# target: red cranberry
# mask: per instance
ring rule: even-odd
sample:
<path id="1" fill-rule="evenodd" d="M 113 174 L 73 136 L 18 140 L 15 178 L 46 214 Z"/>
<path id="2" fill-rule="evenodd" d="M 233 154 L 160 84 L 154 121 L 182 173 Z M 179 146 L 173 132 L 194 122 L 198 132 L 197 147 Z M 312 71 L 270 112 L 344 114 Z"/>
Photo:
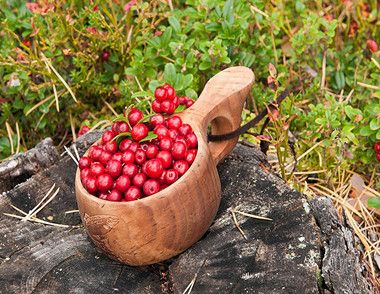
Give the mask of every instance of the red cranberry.
<path id="1" fill-rule="evenodd" d="M 98 199 L 107 200 L 108 194 L 110 193 L 105 192 L 101 192 L 98 197 L 100 198 Z"/>
<path id="2" fill-rule="evenodd" d="M 171 138 L 167 137 L 163 138 L 162 138 L 159 143 L 159 148 L 162 150 L 170 150 L 172 147 L 173 143 Z"/>
<path id="3" fill-rule="evenodd" d="M 190 148 L 196 148 L 198 144 L 197 138 L 195 134 L 194 133 L 190 133 L 186 135 L 185 139 L 187 143 L 187 146 Z"/>
<path id="4" fill-rule="evenodd" d="M 179 160 L 177 159 L 181 159 L 185 157 L 187 148 L 185 143 L 181 142 L 178 142 L 178 141 L 174 143 L 172 148 L 172 152 L 171 152 L 174 159 Z"/>
<path id="5" fill-rule="evenodd" d="M 145 124 L 139 123 L 140 124 L 136 124 L 132 129 L 131 134 L 132 138 L 136 141 L 139 141 L 145 138 L 148 134 L 149 130 L 147 126 Z"/>
<path id="6" fill-rule="evenodd" d="M 85 178 L 91 175 L 91 171 L 90 168 L 85 168 L 81 170 L 80 173 L 80 177 L 83 181 L 83 178 Z"/>
<path id="7" fill-rule="evenodd" d="M 140 144 L 140 149 L 141 149 L 146 152 L 147 149 L 149 145 L 148 143 L 144 143 Z"/>
<path id="8" fill-rule="evenodd" d="M 106 62 L 108 61 L 110 56 L 110 52 L 106 50 L 104 50 L 102 54 L 102 60 Z"/>
<path id="9" fill-rule="evenodd" d="M 163 87 L 158 87 L 157 89 L 156 87 L 155 94 L 155 98 L 160 102 L 161 102 L 167 98 L 167 93 L 166 89 L 162 88 Z"/>
<path id="10" fill-rule="evenodd" d="M 169 129 L 168 133 L 170 138 L 174 140 L 176 139 L 178 135 L 178 131 L 174 129 Z"/>
<path id="11" fill-rule="evenodd" d="M 168 137 L 169 131 L 168 133 L 168 129 L 164 126 L 162 125 L 158 125 L 154 130 L 154 132 L 157 136 L 159 140 L 160 140 L 165 137 Z"/>
<path id="12" fill-rule="evenodd" d="M 97 181 L 96 177 L 92 176 L 88 176 L 88 177 L 84 179 L 84 185 L 87 191 L 91 194 L 95 194 L 97 192 L 98 188 Z"/>
<path id="13" fill-rule="evenodd" d="M 79 163 L 79 167 L 80 169 L 89 168 L 91 166 L 91 162 L 92 162 L 90 158 L 85 156 L 84 156 L 80 158 Z"/>
<path id="14" fill-rule="evenodd" d="M 159 151 L 159 149 L 157 145 L 151 144 L 147 147 L 146 154 L 146 156 L 150 159 L 155 158 L 157 155 Z"/>
<path id="15" fill-rule="evenodd" d="M 179 104 L 182 105 L 186 105 L 187 99 L 188 98 L 184 96 L 180 96 L 182 97 L 179 97 Z"/>
<path id="16" fill-rule="evenodd" d="M 152 103 L 152 110 L 156 113 L 160 113 L 161 111 L 161 104 L 158 100 L 154 100 Z"/>
<path id="17" fill-rule="evenodd" d="M 136 142 L 132 142 L 130 145 L 128 150 L 131 150 L 129 151 L 135 152 L 139 149 L 140 145 Z"/>
<path id="18" fill-rule="evenodd" d="M 165 120 L 163 116 L 164 115 L 158 114 L 155 115 L 150 118 L 150 124 L 154 127 L 155 127 L 159 125 L 164 124 Z"/>
<path id="19" fill-rule="evenodd" d="M 82 126 L 79 131 L 78 133 L 78 137 L 79 137 L 87 133 L 90 129 L 90 127 L 86 126 Z"/>
<path id="20" fill-rule="evenodd" d="M 102 150 L 103 149 L 98 146 L 92 146 L 89 151 L 89 157 L 93 160 L 98 160 L 101 155 L 102 151 Z"/>
<path id="21" fill-rule="evenodd" d="M 105 173 L 101 175 L 97 178 L 97 185 L 98 189 L 102 192 L 105 192 L 111 189 L 113 185 L 113 180 L 111 176 L 111 175 Z"/>
<path id="22" fill-rule="evenodd" d="M 376 153 L 380 153 L 380 141 L 379 141 L 375 143 L 374 148 L 374 149 Z"/>
<path id="23" fill-rule="evenodd" d="M 106 165 L 107 164 L 110 159 L 111 161 L 112 155 L 113 154 L 107 151 L 102 151 L 102 153 L 100 157 L 99 156 L 99 161 L 104 165 Z"/>
<path id="24" fill-rule="evenodd" d="M 137 174 L 133 177 L 132 184 L 137 187 L 142 187 L 145 182 L 147 179 L 146 175 L 143 173 L 139 173 Z"/>
<path id="25" fill-rule="evenodd" d="M 179 105 L 179 99 L 176 95 L 173 100 L 173 102 L 175 106 L 176 109 Z"/>
<path id="26" fill-rule="evenodd" d="M 189 164 L 190 165 L 192 164 L 196 157 L 197 151 L 196 149 L 191 149 L 193 150 L 188 150 L 186 153 L 185 159 Z"/>
<path id="27" fill-rule="evenodd" d="M 125 139 L 121 141 L 119 145 L 119 149 L 122 153 L 123 152 L 129 149 L 130 146 L 132 142 L 130 139 Z"/>
<path id="28" fill-rule="evenodd" d="M 156 158 L 157 159 L 151 159 L 145 162 L 144 164 L 144 168 L 147 175 L 152 178 L 156 178 L 160 177 L 163 171 L 163 166 L 162 161 Z"/>
<path id="29" fill-rule="evenodd" d="M 125 122 L 120 122 L 119 127 L 118 126 L 119 133 L 123 133 L 131 131 L 130 130 L 129 125 Z"/>
<path id="30" fill-rule="evenodd" d="M 146 196 L 149 196 L 154 194 L 160 191 L 160 185 L 158 181 L 156 180 L 150 179 L 146 181 L 143 186 L 143 191 Z"/>
<path id="31" fill-rule="evenodd" d="M 170 185 L 171 184 L 177 181 L 179 176 L 178 173 L 178 171 L 174 169 L 169 169 L 166 173 L 165 179 L 166 183 Z"/>
<path id="32" fill-rule="evenodd" d="M 104 145 L 105 150 L 111 153 L 113 153 L 117 152 L 118 148 L 117 142 L 116 141 L 112 141 L 107 143 Z"/>
<path id="33" fill-rule="evenodd" d="M 167 99 L 162 102 L 161 103 L 161 107 L 160 107 L 163 113 L 164 112 L 168 114 L 173 114 L 175 110 L 175 104 L 171 101 Z"/>
<path id="34" fill-rule="evenodd" d="M 102 143 L 105 144 L 112 140 L 116 135 L 112 130 L 107 130 L 102 136 Z"/>
<path id="35" fill-rule="evenodd" d="M 109 201 L 118 202 L 122 200 L 122 193 L 119 191 L 115 189 L 114 189 L 108 194 L 107 199 Z"/>
<path id="36" fill-rule="evenodd" d="M 124 192 L 129 188 L 130 184 L 130 178 L 126 175 L 120 175 L 115 182 L 115 189 L 116 189 L 121 192 Z"/>
<path id="37" fill-rule="evenodd" d="M 118 161 L 122 161 L 122 159 L 123 153 L 119 152 L 113 154 L 111 159 L 118 160 Z"/>
<path id="38" fill-rule="evenodd" d="M 178 116 L 173 116 L 167 119 L 167 124 L 169 129 L 179 129 L 182 125 L 182 119 Z"/>
<path id="39" fill-rule="evenodd" d="M 122 162 L 127 163 L 133 163 L 135 159 L 135 153 L 130 150 L 125 150 L 127 151 L 123 152 L 122 157 Z"/>
<path id="40" fill-rule="evenodd" d="M 172 156 L 170 152 L 168 151 L 159 151 L 156 157 L 156 159 L 157 159 L 161 160 L 163 168 L 167 169 L 168 168 L 171 166 L 172 162 Z"/>
<path id="41" fill-rule="evenodd" d="M 194 103 L 194 101 L 190 99 L 186 101 L 186 108 L 190 108 Z"/>
<path id="42" fill-rule="evenodd" d="M 181 176 L 186 173 L 186 172 L 189 168 L 189 164 L 184 160 L 179 160 L 175 162 L 174 161 L 173 168 L 178 172 L 179 176 Z"/>
<path id="43" fill-rule="evenodd" d="M 134 108 L 132 108 L 128 115 L 128 119 L 131 125 L 131 126 L 135 126 L 143 117 L 143 114 L 141 110 Z"/>
<path id="44" fill-rule="evenodd" d="M 146 154 L 144 150 L 140 149 L 138 149 L 135 153 L 135 161 L 137 164 L 142 165 L 146 160 Z"/>
<path id="45" fill-rule="evenodd" d="M 121 174 L 122 170 L 122 164 L 120 161 L 114 160 L 110 160 L 107 164 L 106 168 L 106 172 L 114 178 L 116 178 Z"/>
<path id="46" fill-rule="evenodd" d="M 103 165 L 99 162 L 93 162 L 91 165 L 90 170 L 92 175 L 96 177 L 104 173 L 105 171 L 105 169 Z"/>
<path id="47" fill-rule="evenodd" d="M 141 196 L 141 192 L 139 188 L 134 186 L 132 186 L 125 192 L 124 197 L 125 201 L 133 201 L 139 199 Z"/>
<path id="48" fill-rule="evenodd" d="M 131 163 L 126 163 L 123 168 L 122 172 L 123 174 L 128 176 L 130 179 L 134 177 L 138 172 L 138 168 L 135 164 Z"/>
<path id="49" fill-rule="evenodd" d="M 168 84 L 166 84 L 162 87 L 166 89 L 167 95 L 167 99 L 171 100 L 172 101 L 176 95 L 176 93 L 173 87 Z"/>
<path id="50" fill-rule="evenodd" d="M 121 122 L 116 121 L 116 122 L 113 123 L 111 129 L 115 134 L 119 134 L 120 133 L 119 131 L 119 127 Z"/>
<path id="51" fill-rule="evenodd" d="M 166 183 L 166 176 L 167 170 L 164 170 L 160 177 L 159 176 L 158 180 L 160 184 L 161 185 Z"/>
<path id="52" fill-rule="evenodd" d="M 188 124 L 182 124 L 182 125 L 178 130 L 179 134 L 183 136 L 185 136 L 193 131 L 192 130 L 192 129 L 190 125 Z"/>
<path id="53" fill-rule="evenodd" d="M 185 144 L 187 147 L 187 142 L 183 136 L 180 135 L 179 134 L 175 140 L 175 142 L 181 142 Z"/>

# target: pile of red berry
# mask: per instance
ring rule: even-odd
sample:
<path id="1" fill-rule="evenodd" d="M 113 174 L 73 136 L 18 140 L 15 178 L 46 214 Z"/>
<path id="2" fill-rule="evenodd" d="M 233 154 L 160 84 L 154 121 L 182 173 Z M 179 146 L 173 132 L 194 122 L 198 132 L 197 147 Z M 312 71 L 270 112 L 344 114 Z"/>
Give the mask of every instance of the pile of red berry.
<path id="1" fill-rule="evenodd" d="M 189 168 L 196 156 L 198 143 L 197 138 L 189 124 L 184 124 L 179 116 L 173 116 L 166 118 L 161 114 L 156 114 L 147 119 L 140 110 L 132 108 L 125 117 L 113 124 L 111 130 L 107 130 L 103 135 L 100 142 L 90 148 L 86 156 L 81 157 L 79 161 L 80 177 L 83 185 L 89 193 L 103 199 L 111 201 L 131 201 L 152 195 L 164 189 L 178 180 Z"/>
<path id="2" fill-rule="evenodd" d="M 374 149 L 376 153 L 376 157 L 379 162 L 380 162 L 380 141 L 379 141 L 375 143 L 374 148 Z"/>
<path id="3" fill-rule="evenodd" d="M 155 99 L 152 104 L 152 110 L 157 113 L 173 114 L 179 105 L 185 106 L 185 108 L 189 108 L 194 102 L 193 100 L 187 97 L 183 96 L 180 97 L 176 96 L 176 92 L 172 86 L 166 83 L 162 87 L 158 87 L 155 91 Z"/>

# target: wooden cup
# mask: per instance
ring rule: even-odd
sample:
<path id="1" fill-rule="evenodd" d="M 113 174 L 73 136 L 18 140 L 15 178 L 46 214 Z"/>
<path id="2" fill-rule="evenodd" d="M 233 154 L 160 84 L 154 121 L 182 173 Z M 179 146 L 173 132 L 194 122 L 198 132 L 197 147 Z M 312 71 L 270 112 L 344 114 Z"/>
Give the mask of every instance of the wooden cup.
<path id="1" fill-rule="evenodd" d="M 183 122 L 191 125 L 198 139 L 198 152 L 194 162 L 184 176 L 170 186 L 156 194 L 136 201 L 128 202 L 113 202 L 100 199 L 88 193 L 81 184 L 79 167 L 76 174 L 75 185 L 76 197 L 83 224 L 94 243 L 110 257 L 124 263 L 136 266 L 156 263 L 170 258 L 184 251 L 200 239 L 210 226 L 217 212 L 220 202 L 221 186 L 216 167 L 219 161 L 231 152 L 237 142 L 238 138 L 220 142 L 207 142 L 207 127 L 211 124 L 212 134 L 220 134 L 232 131 L 238 128 L 241 122 L 241 112 L 246 98 L 250 91 L 254 78 L 253 72 L 245 67 L 233 67 L 224 70 L 209 80 L 199 98 L 194 105 L 180 114 Z"/>

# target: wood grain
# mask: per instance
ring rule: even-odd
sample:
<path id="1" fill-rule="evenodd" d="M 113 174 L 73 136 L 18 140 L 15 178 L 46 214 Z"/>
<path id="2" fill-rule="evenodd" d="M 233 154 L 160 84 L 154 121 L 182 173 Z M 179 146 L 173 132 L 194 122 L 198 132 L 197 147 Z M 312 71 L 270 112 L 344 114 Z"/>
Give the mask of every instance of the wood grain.
<path id="1" fill-rule="evenodd" d="M 244 67 L 234 67 L 224 70 L 215 76 L 208 82 L 199 98 L 192 107 L 180 114 L 184 122 L 190 124 L 198 138 L 198 152 L 195 160 L 185 175 L 168 188 L 150 197 L 131 202 L 116 203 L 99 199 L 89 194 L 83 187 L 80 180 L 80 173 L 77 169 L 75 186 L 78 205 L 83 223 L 93 242 L 109 256 L 114 259 L 130 265 L 143 265 L 156 263 L 167 259 L 179 254 L 188 248 L 201 238 L 211 224 L 219 207 L 221 190 L 220 181 L 216 168 L 217 163 L 229 153 L 236 144 L 238 138 L 224 142 L 208 144 L 207 139 L 207 128 L 210 123 L 214 132 L 227 132 L 239 127 L 241 120 L 241 112 L 246 98 L 251 88 L 254 78 L 252 71 Z"/>

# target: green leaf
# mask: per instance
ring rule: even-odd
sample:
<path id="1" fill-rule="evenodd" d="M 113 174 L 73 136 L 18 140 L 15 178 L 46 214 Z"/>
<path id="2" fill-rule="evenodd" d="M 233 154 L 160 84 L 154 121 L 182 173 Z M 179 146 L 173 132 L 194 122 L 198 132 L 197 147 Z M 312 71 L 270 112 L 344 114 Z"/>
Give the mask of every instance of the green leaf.
<path id="1" fill-rule="evenodd" d="M 176 33 L 180 32 L 181 28 L 179 20 L 174 16 L 170 16 L 168 19 L 169 23 L 173 28 Z"/>
<path id="2" fill-rule="evenodd" d="M 121 133 L 114 137 L 111 141 L 111 142 L 115 140 L 117 140 L 121 138 L 127 137 L 131 137 L 131 133 L 129 132 L 123 132 L 125 133 Z"/>
<path id="3" fill-rule="evenodd" d="M 368 200 L 368 206 L 373 208 L 380 209 L 380 197 L 370 197 Z"/>
<path id="4" fill-rule="evenodd" d="M 156 113 L 153 113 L 146 115 L 137 123 L 144 123 L 149 121 L 151 117 L 155 116 L 156 115 L 158 114 Z"/>
<path id="5" fill-rule="evenodd" d="M 211 66 L 211 62 L 207 61 L 202 61 L 199 66 L 200 71 L 201 70 L 205 70 L 210 68 Z"/>
<path id="6" fill-rule="evenodd" d="M 185 105 L 180 105 L 176 108 L 175 113 L 178 113 L 183 111 L 187 108 L 186 107 Z"/>
<path id="7" fill-rule="evenodd" d="M 162 35 L 160 40 L 160 44 L 161 48 L 163 48 L 168 46 L 172 36 L 172 29 L 171 27 L 167 27 L 165 31 Z"/>
<path id="8" fill-rule="evenodd" d="M 380 130 L 378 130 L 376 134 L 376 140 L 380 140 Z"/>
<path id="9" fill-rule="evenodd" d="M 369 136 L 376 133 L 374 132 L 376 131 L 371 130 L 369 126 L 367 125 L 368 126 L 363 126 L 360 130 L 360 132 L 359 132 L 361 136 L 365 136 L 365 137 Z"/>
<path id="10" fill-rule="evenodd" d="M 338 91 L 339 90 L 343 89 L 345 85 L 345 77 L 343 72 L 341 71 L 337 71 L 335 74 L 335 80 Z"/>
<path id="11" fill-rule="evenodd" d="M 163 85 L 163 82 L 161 82 L 157 80 L 152 80 L 151 82 L 150 80 L 148 87 L 151 92 L 154 93 L 157 87 L 159 87 Z"/>
<path id="12" fill-rule="evenodd" d="M 164 77 L 165 81 L 172 85 L 176 82 L 176 70 L 174 64 L 170 63 L 169 63 L 165 65 L 164 73 Z"/>
<path id="13" fill-rule="evenodd" d="M 375 118 L 371 120 L 369 125 L 371 130 L 376 130 L 380 129 L 380 123 L 378 119 L 376 118 Z"/>
<path id="14" fill-rule="evenodd" d="M 143 139 L 138 142 L 140 143 L 152 140 L 158 137 L 157 136 L 153 131 L 148 132 L 148 135 Z"/>
<path id="15" fill-rule="evenodd" d="M 138 91 L 140 92 L 136 92 L 130 96 L 132 97 L 130 98 L 143 97 L 153 97 L 153 96 L 152 92 L 144 91 Z"/>
<path id="16" fill-rule="evenodd" d="M 185 94 L 186 96 L 194 99 L 198 98 L 197 92 L 194 90 L 190 88 L 185 90 Z"/>

